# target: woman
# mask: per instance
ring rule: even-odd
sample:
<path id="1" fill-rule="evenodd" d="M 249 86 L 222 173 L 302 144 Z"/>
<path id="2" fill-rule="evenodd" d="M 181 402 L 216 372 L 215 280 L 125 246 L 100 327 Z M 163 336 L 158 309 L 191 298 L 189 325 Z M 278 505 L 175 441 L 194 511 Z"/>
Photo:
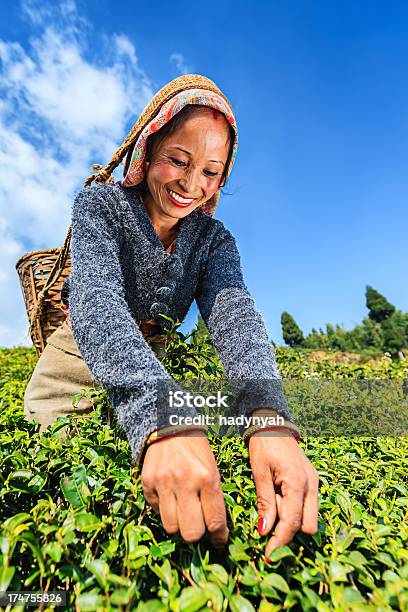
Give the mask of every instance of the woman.
<path id="1" fill-rule="evenodd" d="M 279 415 L 285 418 L 285 426 L 273 438 L 260 427 L 249 428 L 245 434 L 257 492 L 260 534 L 268 534 L 279 516 L 275 532 L 266 547 L 266 556 L 277 546 L 288 543 L 299 529 L 312 535 L 317 529 L 317 474 L 299 446 L 283 391 L 275 357 L 263 320 L 245 284 L 235 239 L 220 221 L 213 218 L 222 187 L 231 172 L 237 148 L 237 128 L 230 102 L 212 81 L 200 75 L 186 75 L 173 80 L 155 95 L 108 166 L 88 179 L 86 186 L 94 180 L 99 184 L 85 187 L 76 197 L 72 213 L 72 265 L 69 286 L 69 304 L 72 332 L 67 322 L 50 337 L 51 343 L 82 362 L 84 381 L 94 380 L 106 388 L 119 422 L 124 429 L 137 462 L 143 463 L 141 479 L 146 500 L 160 516 L 167 533 L 179 532 L 188 543 L 199 540 L 207 529 L 214 546 L 224 546 L 228 538 L 225 507 L 217 467 L 205 431 L 180 426 L 176 431 L 159 425 L 158 415 L 168 408 L 168 391 L 180 388 L 161 364 L 148 342 L 169 325 L 161 314 L 182 320 L 195 299 L 229 379 L 263 381 L 262 390 L 243 397 L 247 415 Z M 112 185 L 111 172 L 126 155 L 123 181 Z M 25 411 L 35 417 L 35 407 L 28 394 Z"/>

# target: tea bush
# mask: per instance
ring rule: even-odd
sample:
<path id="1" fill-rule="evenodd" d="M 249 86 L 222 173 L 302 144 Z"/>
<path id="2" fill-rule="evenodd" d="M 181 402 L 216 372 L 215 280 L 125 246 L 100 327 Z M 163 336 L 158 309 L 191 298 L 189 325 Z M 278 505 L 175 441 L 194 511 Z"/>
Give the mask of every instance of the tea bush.
<path id="1" fill-rule="evenodd" d="M 212 548 L 206 536 L 197 544 L 186 544 L 178 535 L 170 537 L 161 526 L 160 519 L 144 501 L 138 468 L 133 467 L 129 447 L 123 432 L 118 429 L 104 390 L 87 391 L 96 408 L 84 418 L 64 417 L 39 436 L 39 425 L 24 419 L 23 402 L 25 387 L 36 361 L 34 350 L 18 348 L 0 350 L 0 523 L 0 590 L 66 591 L 68 610 L 136 610 L 140 612 L 214 610 L 248 611 L 309 610 L 408 610 L 407 437 L 347 437 L 303 438 L 302 447 L 320 473 L 319 531 L 314 537 L 298 533 L 291 545 L 278 548 L 271 554 L 272 564 L 265 564 L 263 555 L 267 538 L 258 535 L 255 487 L 251 476 L 247 449 L 240 438 L 210 438 L 222 478 L 230 537 L 225 553 Z M 324 376 L 351 378 L 373 373 L 373 377 L 404 379 L 407 370 L 389 363 L 350 365 L 310 361 L 306 355 L 287 349 L 276 349 L 278 362 L 285 378 L 307 378 L 313 370 Z M 164 359 L 176 378 L 199 373 L 203 376 L 218 376 L 221 370 L 219 360 L 205 339 L 199 342 L 175 332 Z M 69 432 L 65 439 L 58 437 L 62 430 Z"/>

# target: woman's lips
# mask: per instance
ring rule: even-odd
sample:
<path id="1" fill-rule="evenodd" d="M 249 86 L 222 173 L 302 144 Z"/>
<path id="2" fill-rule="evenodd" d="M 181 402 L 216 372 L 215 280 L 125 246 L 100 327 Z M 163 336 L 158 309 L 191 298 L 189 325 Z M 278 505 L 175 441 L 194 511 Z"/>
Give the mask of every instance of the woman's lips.
<path id="1" fill-rule="evenodd" d="M 173 198 L 166 189 L 166 193 L 170 201 L 175 205 L 182 208 L 185 208 L 189 206 L 194 203 L 194 200 L 187 204 L 182 204 Z"/>

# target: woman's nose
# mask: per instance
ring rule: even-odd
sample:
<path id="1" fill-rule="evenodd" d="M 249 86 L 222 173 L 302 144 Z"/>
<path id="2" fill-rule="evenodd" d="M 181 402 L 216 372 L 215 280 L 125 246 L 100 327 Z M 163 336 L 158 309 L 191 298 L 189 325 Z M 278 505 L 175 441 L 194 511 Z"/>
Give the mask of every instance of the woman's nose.
<path id="1" fill-rule="evenodd" d="M 200 197 L 202 192 L 201 183 L 201 173 L 199 168 L 190 168 L 185 174 L 184 176 L 179 179 L 179 183 L 184 191 L 186 195 L 197 197 Z"/>

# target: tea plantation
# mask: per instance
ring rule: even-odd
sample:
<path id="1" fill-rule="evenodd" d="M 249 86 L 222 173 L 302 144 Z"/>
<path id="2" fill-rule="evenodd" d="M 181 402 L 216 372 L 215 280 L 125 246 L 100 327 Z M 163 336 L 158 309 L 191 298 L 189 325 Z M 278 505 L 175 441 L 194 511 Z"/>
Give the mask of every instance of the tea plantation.
<path id="1" fill-rule="evenodd" d="M 298 533 L 291 545 L 279 548 L 271 554 L 272 564 L 265 564 L 263 555 L 267 539 L 257 533 L 256 496 L 245 445 L 240 438 L 210 438 L 222 478 L 230 533 L 229 545 L 224 553 L 214 550 L 206 537 L 195 545 L 187 544 L 178 536 L 170 537 L 163 529 L 159 518 L 144 501 L 138 468 L 133 467 L 129 447 L 123 432 L 117 426 L 104 390 L 87 391 L 95 403 L 95 410 L 85 418 L 66 417 L 39 436 L 39 425 L 25 420 L 22 407 L 25 387 L 37 360 L 33 349 L 18 348 L 0 350 L 0 528 L 0 591 L 64 591 L 68 595 L 65 609 L 82 611 L 113 610 L 136 610 L 140 612 L 214 610 L 248 611 L 313 610 L 324 612 L 331 610 L 408 610 L 408 438 L 404 436 L 367 435 L 304 437 L 301 444 L 320 475 L 319 533 L 312 537 Z M 396 382 L 399 389 L 401 428 L 408 411 L 404 386 L 408 373 L 406 362 L 393 362 L 385 356 L 378 360 L 341 360 L 333 353 L 319 356 L 276 347 L 278 364 L 295 403 L 302 397 L 302 402 L 292 408 L 298 413 L 305 401 L 306 387 L 297 396 L 292 385 L 313 380 L 328 381 L 373 379 Z M 208 342 L 176 334 L 163 362 L 175 377 L 218 374 L 222 368 Z M 60 428 L 69 429 L 64 441 L 59 438 Z M 25 609 L 22 603 L 7 609 Z"/>

